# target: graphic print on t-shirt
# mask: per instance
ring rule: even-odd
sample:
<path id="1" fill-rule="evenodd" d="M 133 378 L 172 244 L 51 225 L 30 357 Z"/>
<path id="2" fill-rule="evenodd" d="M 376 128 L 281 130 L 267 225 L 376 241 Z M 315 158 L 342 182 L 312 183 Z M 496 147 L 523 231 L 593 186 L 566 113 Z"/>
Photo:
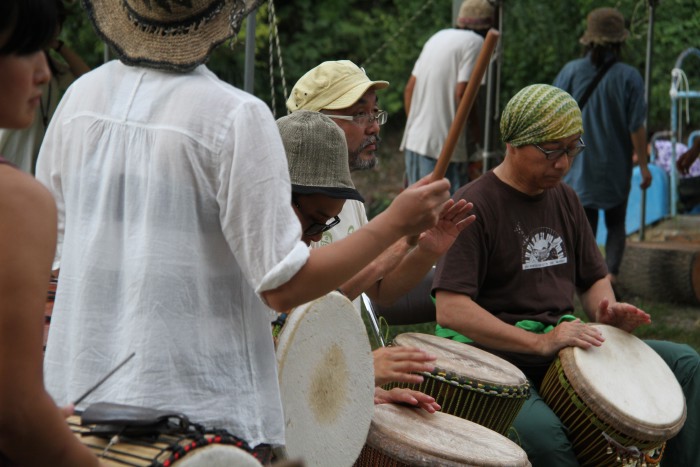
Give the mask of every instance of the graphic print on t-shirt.
<path id="1" fill-rule="evenodd" d="M 563 241 L 559 234 L 550 228 L 542 227 L 532 231 L 526 236 L 522 246 L 522 260 L 523 270 L 542 268 L 567 263 L 567 257 Z"/>

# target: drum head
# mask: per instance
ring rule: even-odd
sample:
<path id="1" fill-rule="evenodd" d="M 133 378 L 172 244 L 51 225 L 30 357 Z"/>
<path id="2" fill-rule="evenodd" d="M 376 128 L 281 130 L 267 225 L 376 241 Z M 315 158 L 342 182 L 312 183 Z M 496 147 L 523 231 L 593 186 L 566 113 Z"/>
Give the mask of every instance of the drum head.
<path id="1" fill-rule="evenodd" d="M 279 379 L 286 426 L 286 449 L 290 458 L 302 458 L 307 466 L 351 466 L 360 453 L 368 433 L 373 411 L 374 391 L 373 363 L 371 349 L 364 323 L 349 300 L 336 291 L 293 310 L 280 334 L 277 352 Z"/>
<path id="2" fill-rule="evenodd" d="M 597 416 L 611 425 L 622 429 L 629 434 L 644 439 L 667 439 L 679 432 L 686 418 L 685 399 L 681 388 L 671 370 L 656 352 L 641 340 L 631 334 L 611 326 L 600 324 L 591 324 L 601 331 L 605 339 L 603 346 L 586 349 L 568 347 L 562 350 L 559 355 L 564 373 L 578 394 Z"/>
<path id="3" fill-rule="evenodd" d="M 430 414 L 423 410 L 389 404 L 376 405 L 367 444 L 390 457 L 412 466 L 474 466 L 495 467 L 508 466 L 513 467 L 530 466 L 526 453 L 511 440 L 487 428 L 464 419 L 440 412 Z"/>
<path id="4" fill-rule="evenodd" d="M 397 336 L 394 340 L 395 345 L 418 347 L 436 356 L 435 367 L 477 380 L 481 382 L 504 386 L 520 386 L 527 383 L 527 379 L 521 370 L 509 362 L 497 356 L 472 346 L 445 338 L 428 334 L 414 333 L 405 333 Z"/>
<path id="5" fill-rule="evenodd" d="M 245 451 L 234 446 L 220 445 L 210 445 L 196 450 L 182 459 L 171 464 L 174 467 L 228 467 L 232 466 L 239 467 L 261 467 L 261 464 L 250 454 Z"/>

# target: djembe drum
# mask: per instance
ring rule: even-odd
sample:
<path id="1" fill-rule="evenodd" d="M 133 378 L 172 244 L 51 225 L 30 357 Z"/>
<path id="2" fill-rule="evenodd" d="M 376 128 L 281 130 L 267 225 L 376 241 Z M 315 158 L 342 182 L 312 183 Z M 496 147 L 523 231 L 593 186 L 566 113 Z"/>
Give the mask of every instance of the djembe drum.
<path id="1" fill-rule="evenodd" d="M 292 310 L 280 332 L 276 351 L 280 387 L 286 427 L 286 450 L 289 457 L 302 459 L 307 466 L 350 466 L 358 456 L 365 442 L 372 417 L 374 397 L 374 382 L 372 353 L 364 323 L 352 304 L 347 298 L 335 291 L 325 296 Z"/>
<path id="2" fill-rule="evenodd" d="M 441 412 L 430 414 L 424 410 L 391 404 L 382 404 L 376 406 L 366 444 L 355 465 L 357 467 L 452 466 L 511 467 L 521 467 L 530 466 L 526 453 L 518 446 L 507 438 L 478 424 Z"/>
<path id="3" fill-rule="evenodd" d="M 686 418 L 686 408 L 683 392 L 670 368 L 649 346 L 635 336 L 614 327 L 600 324 L 590 324 L 601 330 L 605 340 L 602 346 L 585 349 L 574 347 L 562 349 L 545 376 L 540 392 L 542 397 L 567 428 L 578 460 L 582 466 L 653 465 L 660 461 L 665 442 L 679 432 Z"/>
<path id="4" fill-rule="evenodd" d="M 68 418 L 69 426 L 78 439 L 98 457 L 103 466 L 130 466 L 215 467 L 261 467 L 261 463 L 255 458 L 246 443 L 232 435 L 218 430 L 195 432 L 191 431 L 179 434 L 160 434 L 156 436 L 122 436 L 104 437 L 91 434 L 91 427 L 82 425 L 79 416 L 75 415 Z"/>
<path id="5" fill-rule="evenodd" d="M 434 372 L 420 372 L 424 379 L 421 384 L 391 383 L 386 387 L 407 387 L 431 395 L 441 407 L 441 411 L 453 415 L 475 422 L 499 433 L 505 435 L 529 394 L 529 384 L 524 374 L 515 366 L 501 358 L 472 346 L 444 338 L 426 334 L 414 333 L 405 333 L 397 336 L 393 341 L 395 345 L 417 347 L 436 356 Z"/>

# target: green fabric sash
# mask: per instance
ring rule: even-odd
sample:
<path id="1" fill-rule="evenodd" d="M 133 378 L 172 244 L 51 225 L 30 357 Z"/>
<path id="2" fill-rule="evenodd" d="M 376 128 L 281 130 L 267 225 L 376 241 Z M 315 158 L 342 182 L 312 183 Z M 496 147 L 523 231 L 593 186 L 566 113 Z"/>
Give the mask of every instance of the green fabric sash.
<path id="1" fill-rule="evenodd" d="M 578 319 L 574 316 L 569 314 L 564 314 L 558 321 L 556 325 L 549 325 L 533 320 L 522 320 L 515 323 L 515 326 L 524 330 L 538 334 L 544 334 L 553 330 L 555 326 L 563 322 L 569 322 Z M 448 338 L 464 343 L 471 343 L 475 341 L 459 333 L 448 328 L 443 327 L 438 324 L 436 327 L 436 336 Z"/>

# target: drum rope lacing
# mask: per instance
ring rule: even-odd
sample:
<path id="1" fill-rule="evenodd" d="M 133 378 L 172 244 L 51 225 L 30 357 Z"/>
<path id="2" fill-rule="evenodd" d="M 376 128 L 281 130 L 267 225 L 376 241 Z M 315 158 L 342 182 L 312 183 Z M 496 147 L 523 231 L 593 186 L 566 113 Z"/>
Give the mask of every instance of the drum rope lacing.
<path id="1" fill-rule="evenodd" d="M 177 461 L 195 449 L 215 444 L 230 445 L 245 451 L 262 463 L 267 459 L 261 459 L 259 454 L 253 450 L 247 442 L 223 429 L 207 429 L 202 425 L 190 422 L 188 427 L 177 433 L 161 434 L 155 438 L 149 437 L 152 443 L 133 436 L 117 435 L 104 449 L 100 446 L 83 441 L 84 446 L 101 451 L 98 457 L 117 462 L 124 465 L 137 466 L 142 466 L 144 460 L 151 460 L 150 467 L 170 467 Z M 113 446 L 115 440 L 122 444 L 136 446 L 153 449 L 157 454 L 149 458 L 129 452 L 118 446 Z M 79 434 L 84 437 L 89 436 L 100 437 L 88 429 Z M 123 457 L 130 457 L 141 461 L 141 463 L 131 463 Z M 89 427 L 68 422 L 71 426 L 85 428 Z M 159 460 L 162 456 L 166 455 L 170 452 L 168 459 Z M 162 445 L 157 447 L 155 443 Z"/>
<path id="2" fill-rule="evenodd" d="M 665 447 L 665 443 L 659 448 L 644 452 L 635 446 L 624 446 L 603 431 L 602 435 L 608 444 L 606 454 L 616 454 L 616 461 L 621 463 L 626 466 L 628 465 L 633 466 L 640 465 L 640 467 L 647 467 L 648 464 L 655 465 L 660 462 Z"/>
<path id="3" fill-rule="evenodd" d="M 601 432 L 607 442 L 606 455 L 617 453 L 616 460 L 624 466 L 636 466 L 645 467 L 649 465 L 656 465 L 660 462 L 665 446 L 665 442 L 659 447 L 643 450 L 631 444 L 640 442 L 617 429 L 601 418 L 602 413 L 594 411 L 585 401 L 580 398 L 568 379 L 563 369 L 561 361 L 557 359 L 551 367 L 542 384 L 540 391 L 543 394 L 555 393 L 560 390 L 566 395 L 567 399 L 579 412 L 585 422 L 590 424 Z M 575 431 L 575 426 L 570 425 L 568 430 Z M 555 386 L 555 382 L 560 383 Z M 550 391 L 550 386 L 554 388 Z M 565 419 L 561 420 L 566 423 Z"/>
<path id="4" fill-rule="evenodd" d="M 420 374 L 427 377 L 436 379 L 451 385 L 498 397 L 516 398 L 529 397 L 530 391 L 530 384 L 527 382 L 519 386 L 510 386 L 489 384 L 478 380 L 469 378 L 459 374 L 441 369 L 436 367 L 432 372 L 421 372 Z"/>

